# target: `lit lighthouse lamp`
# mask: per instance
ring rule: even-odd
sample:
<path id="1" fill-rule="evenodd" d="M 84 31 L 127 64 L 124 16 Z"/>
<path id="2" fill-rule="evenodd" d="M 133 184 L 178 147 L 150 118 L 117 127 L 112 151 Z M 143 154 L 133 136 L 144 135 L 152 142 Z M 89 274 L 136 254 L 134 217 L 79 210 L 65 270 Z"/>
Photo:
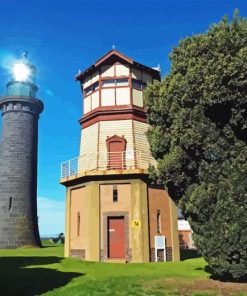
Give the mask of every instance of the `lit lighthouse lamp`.
<path id="1" fill-rule="evenodd" d="M 26 81 L 28 78 L 30 74 L 30 71 L 27 65 L 23 63 L 18 63 L 14 65 L 13 70 L 13 74 L 16 81 Z"/>
<path id="2" fill-rule="evenodd" d="M 35 66 L 31 64 L 27 58 L 27 54 L 26 51 L 23 55 L 21 60 L 17 61 L 14 65 L 12 69 L 12 77 L 11 81 L 7 84 L 8 96 L 22 96 L 35 98 L 38 88 L 36 84 L 36 70 Z"/>

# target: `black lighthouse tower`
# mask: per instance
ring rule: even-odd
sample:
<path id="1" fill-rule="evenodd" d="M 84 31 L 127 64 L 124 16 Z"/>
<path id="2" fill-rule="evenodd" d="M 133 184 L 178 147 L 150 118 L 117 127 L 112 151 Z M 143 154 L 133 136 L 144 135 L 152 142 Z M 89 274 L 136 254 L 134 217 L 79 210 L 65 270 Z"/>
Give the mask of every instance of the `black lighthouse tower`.
<path id="1" fill-rule="evenodd" d="M 21 60 L 15 64 L 11 81 L 7 85 L 7 95 L 0 98 L 0 108 L 2 115 L 2 134 L 0 142 L 0 248 L 16 248 L 22 246 L 41 246 L 38 228 L 37 207 L 37 160 L 38 138 L 38 125 L 39 115 L 43 110 L 43 102 L 36 98 L 38 88 L 36 84 L 36 68 L 27 60 L 27 54 L 24 54 Z"/>

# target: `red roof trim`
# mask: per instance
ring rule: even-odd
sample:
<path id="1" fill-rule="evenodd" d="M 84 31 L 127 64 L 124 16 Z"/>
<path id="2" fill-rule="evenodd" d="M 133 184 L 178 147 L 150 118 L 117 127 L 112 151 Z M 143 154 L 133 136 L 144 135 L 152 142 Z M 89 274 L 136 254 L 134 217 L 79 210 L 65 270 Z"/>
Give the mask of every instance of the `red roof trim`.
<path id="1" fill-rule="evenodd" d="M 160 80 L 160 72 L 156 70 L 146 66 L 134 61 L 134 60 L 130 58 L 125 55 L 114 49 L 112 49 L 95 62 L 94 64 L 81 73 L 80 73 L 75 76 L 75 80 L 82 80 L 85 74 L 86 74 L 95 70 L 103 63 L 113 56 L 116 56 L 123 60 L 132 65 L 134 65 L 140 68 L 146 69 L 148 71 L 153 73 L 151 74 L 155 77 L 153 78 Z"/>
<path id="2" fill-rule="evenodd" d="M 100 58 L 100 59 L 95 62 L 95 67 L 97 67 L 113 55 L 115 55 L 121 58 L 130 64 L 133 64 L 133 59 L 130 58 L 125 55 L 114 49 L 110 51 Z"/>

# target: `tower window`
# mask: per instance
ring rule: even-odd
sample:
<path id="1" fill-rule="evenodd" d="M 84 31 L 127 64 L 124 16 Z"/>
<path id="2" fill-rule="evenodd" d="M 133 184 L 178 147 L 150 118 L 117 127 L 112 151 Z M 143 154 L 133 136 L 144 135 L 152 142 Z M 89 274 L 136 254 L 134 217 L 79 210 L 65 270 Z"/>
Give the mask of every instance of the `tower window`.
<path id="1" fill-rule="evenodd" d="M 128 86 L 128 79 L 117 79 L 116 81 L 116 85 L 119 86 Z"/>
<path id="2" fill-rule="evenodd" d="M 9 211 L 11 211 L 12 207 L 13 199 L 11 196 L 9 199 Z"/>
<path id="3" fill-rule="evenodd" d="M 116 79 L 106 80 L 102 81 L 102 87 L 106 87 L 119 86 L 128 86 L 128 79 L 126 78 L 122 79 Z"/>
<path id="4" fill-rule="evenodd" d="M 161 233 L 161 219 L 160 210 L 157 210 L 157 232 L 158 234 Z"/>
<path id="5" fill-rule="evenodd" d="M 133 79 L 132 80 L 132 87 L 138 90 L 143 90 L 147 85 L 146 83 L 139 80 Z"/>
<path id="6" fill-rule="evenodd" d="M 99 88 L 99 82 L 97 82 L 95 83 L 90 86 L 86 88 L 85 87 L 84 93 L 85 91 L 85 95 L 88 95 Z"/>
<path id="7" fill-rule="evenodd" d="M 118 192 L 117 187 L 115 184 L 113 187 L 113 202 L 118 202 Z"/>
<path id="8" fill-rule="evenodd" d="M 106 80 L 102 81 L 102 87 L 110 87 L 115 86 L 115 80 Z"/>
<path id="9" fill-rule="evenodd" d="M 80 233 L 80 212 L 78 212 L 77 215 L 77 234 L 79 237 Z"/>

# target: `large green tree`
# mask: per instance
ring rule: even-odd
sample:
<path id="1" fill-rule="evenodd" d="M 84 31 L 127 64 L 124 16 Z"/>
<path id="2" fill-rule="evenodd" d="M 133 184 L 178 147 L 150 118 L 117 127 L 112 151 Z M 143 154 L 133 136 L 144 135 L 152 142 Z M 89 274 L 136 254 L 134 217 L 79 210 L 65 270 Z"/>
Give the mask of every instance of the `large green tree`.
<path id="1" fill-rule="evenodd" d="M 148 136 L 153 156 L 157 159 L 157 167 L 150 170 L 151 175 L 155 181 L 165 186 L 173 199 L 178 201 L 183 213 L 190 223 L 194 233 L 193 238 L 199 251 L 207 261 L 213 275 L 227 279 L 246 280 L 247 272 L 247 101 L 247 21 L 236 14 L 230 22 L 225 16 L 219 23 L 214 25 L 205 33 L 183 39 L 170 55 L 171 65 L 170 72 L 160 82 L 156 81 L 148 86 L 145 93 L 145 104 L 150 126 Z"/>

